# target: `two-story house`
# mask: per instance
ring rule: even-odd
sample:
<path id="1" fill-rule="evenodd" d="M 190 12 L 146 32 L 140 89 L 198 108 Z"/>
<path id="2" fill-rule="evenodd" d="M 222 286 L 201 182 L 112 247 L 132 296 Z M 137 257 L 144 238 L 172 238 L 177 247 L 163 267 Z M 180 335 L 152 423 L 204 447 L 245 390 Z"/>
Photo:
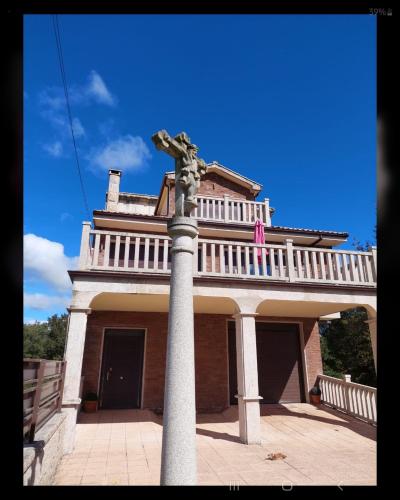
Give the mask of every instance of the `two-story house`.
<path id="1" fill-rule="evenodd" d="M 277 226 L 272 224 L 274 210 L 270 207 L 268 198 L 257 200 L 262 188 L 260 184 L 213 161 L 209 166 L 198 193 L 198 206 L 193 215 L 198 219 L 199 235 L 194 242 L 195 250 L 193 260 L 196 403 L 198 412 L 219 412 L 231 405 L 239 404 L 241 440 L 246 443 L 258 442 L 257 421 L 260 417 L 260 403 L 307 402 L 309 392 L 322 368 L 318 319 L 358 306 L 363 306 L 368 312 L 373 352 L 376 357 L 376 248 L 366 252 L 336 249 L 348 238 L 348 233 Z M 83 376 L 83 394 L 90 390 L 99 394 L 99 408 L 142 408 L 162 411 L 163 405 L 171 257 L 167 223 L 174 213 L 174 172 L 165 172 L 158 196 L 124 192 L 120 191 L 121 171 L 110 170 L 105 209 L 93 211 L 93 222 L 83 222 L 79 269 L 69 272 L 73 285 L 66 350 L 67 370 L 64 390 L 63 407 L 68 413 L 67 449 L 72 450 L 75 424 L 80 403 L 80 383 Z M 257 218 L 264 223 L 265 244 L 254 244 L 254 228 Z"/>

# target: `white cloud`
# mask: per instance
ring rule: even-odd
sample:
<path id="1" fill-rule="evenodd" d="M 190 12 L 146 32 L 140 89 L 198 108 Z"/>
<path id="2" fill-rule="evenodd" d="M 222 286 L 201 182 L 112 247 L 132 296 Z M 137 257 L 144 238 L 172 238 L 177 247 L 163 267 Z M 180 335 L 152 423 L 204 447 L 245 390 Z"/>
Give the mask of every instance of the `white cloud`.
<path id="1" fill-rule="evenodd" d="M 71 297 L 67 296 L 59 296 L 49 295 L 38 293 L 24 293 L 24 307 L 36 310 L 46 310 L 52 307 L 67 307 L 71 301 Z"/>
<path id="2" fill-rule="evenodd" d="M 24 237 L 24 272 L 30 274 L 58 290 L 67 290 L 71 288 L 71 282 L 66 270 L 77 268 L 78 257 L 69 257 L 64 254 L 64 246 L 60 243 L 56 242 L 31 234 L 26 234 Z"/>
<path id="3" fill-rule="evenodd" d="M 38 323 L 39 324 L 47 323 L 47 321 L 45 320 L 40 320 L 29 318 L 28 319 L 24 319 L 23 323 L 26 324 L 30 325 Z"/>
<path id="4" fill-rule="evenodd" d="M 82 124 L 78 118 L 73 118 L 72 123 L 72 125 L 74 133 L 75 138 L 79 138 L 84 136 L 85 134 L 85 130 Z"/>
<path id="5" fill-rule="evenodd" d="M 60 219 L 61 222 L 64 222 L 69 219 L 73 219 L 72 215 L 70 213 L 66 212 L 65 212 L 61 214 Z"/>
<path id="6" fill-rule="evenodd" d="M 58 158 L 62 156 L 63 151 L 63 147 L 61 141 L 57 141 L 51 144 L 45 144 L 42 146 L 45 151 L 51 156 L 55 158 Z"/>
<path id="7" fill-rule="evenodd" d="M 146 144 L 141 137 L 137 136 L 126 135 L 108 143 L 105 146 L 93 149 L 87 158 L 92 166 L 96 166 L 103 170 L 107 170 L 111 168 L 117 168 L 123 170 L 137 170 L 144 166 L 147 159 L 151 158 L 150 152 Z"/>
<path id="8" fill-rule="evenodd" d="M 86 89 L 86 95 L 92 98 L 99 103 L 111 106 L 115 106 L 117 102 L 116 96 L 113 96 L 107 87 L 102 78 L 95 70 L 92 70 L 89 76 L 89 84 Z"/>
<path id="9" fill-rule="evenodd" d="M 117 97 L 109 90 L 100 74 L 93 70 L 89 73 L 87 83 L 79 85 L 75 84 L 70 85 L 68 91 L 69 100 L 71 107 L 77 105 L 88 105 L 94 102 L 109 106 L 115 106 L 118 101 Z M 61 112 L 66 113 L 66 103 L 64 91 L 62 87 L 56 87 L 47 87 L 39 93 L 39 103 L 42 113 L 45 117 L 52 113 Z"/>

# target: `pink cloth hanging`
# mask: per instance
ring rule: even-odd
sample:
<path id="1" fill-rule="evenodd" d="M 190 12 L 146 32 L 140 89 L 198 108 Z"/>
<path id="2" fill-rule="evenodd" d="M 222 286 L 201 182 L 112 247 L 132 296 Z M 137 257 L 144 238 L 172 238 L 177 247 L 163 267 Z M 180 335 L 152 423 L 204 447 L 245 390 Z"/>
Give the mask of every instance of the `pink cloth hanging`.
<path id="1" fill-rule="evenodd" d="M 257 219 L 255 225 L 254 231 L 253 242 L 263 244 L 265 244 L 264 223 L 259 219 Z M 257 253 L 258 257 L 258 261 L 260 264 L 262 260 L 261 257 L 261 248 L 258 248 Z M 268 250 L 266 250 L 266 255 L 268 255 Z"/>

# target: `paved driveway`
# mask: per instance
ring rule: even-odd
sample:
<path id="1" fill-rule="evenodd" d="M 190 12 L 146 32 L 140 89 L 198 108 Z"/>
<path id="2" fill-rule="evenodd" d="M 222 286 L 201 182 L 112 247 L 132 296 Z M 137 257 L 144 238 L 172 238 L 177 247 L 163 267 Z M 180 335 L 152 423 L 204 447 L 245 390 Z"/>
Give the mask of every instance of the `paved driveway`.
<path id="1" fill-rule="evenodd" d="M 198 484 L 234 486 L 255 485 L 277 485 L 287 487 L 291 485 L 376 485 L 376 429 L 372 426 L 322 406 L 318 408 L 308 404 L 287 404 L 283 405 L 262 405 L 262 445 L 245 445 L 239 442 L 237 407 L 232 407 L 220 414 L 201 414 L 197 416 Z M 76 447 L 73 453 L 64 457 L 56 473 L 54 485 L 159 485 L 162 435 L 162 418 L 147 410 L 105 410 L 92 414 L 81 413 L 77 427 Z M 270 454 L 280 454 L 276 460 L 267 459 Z"/>

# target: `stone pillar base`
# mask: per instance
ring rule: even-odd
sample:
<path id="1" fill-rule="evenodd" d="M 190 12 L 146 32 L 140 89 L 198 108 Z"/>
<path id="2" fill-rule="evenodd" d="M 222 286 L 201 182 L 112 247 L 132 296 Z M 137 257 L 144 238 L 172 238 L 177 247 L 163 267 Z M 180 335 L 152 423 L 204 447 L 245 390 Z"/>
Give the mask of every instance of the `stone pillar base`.
<path id="1" fill-rule="evenodd" d="M 71 402 L 62 402 L 62 411 L 66 416 L 64 437 L 63 446 L 63 454 L 69 454 L 73 452 L 75 445 L 75 440 L 77 417 L 79 408 L 81 400 L 77 401 Z"/>
<path id="2" fill-rule="evenodd" d="M 260 396 L 249 397 L 237 395 L 235 396 L 238 400 L 239 424 L 239 434 L 241 442 L 245 444 L 261 444 L 260 429 L 260 406 L 259 401 L 263 398 Z"/>

